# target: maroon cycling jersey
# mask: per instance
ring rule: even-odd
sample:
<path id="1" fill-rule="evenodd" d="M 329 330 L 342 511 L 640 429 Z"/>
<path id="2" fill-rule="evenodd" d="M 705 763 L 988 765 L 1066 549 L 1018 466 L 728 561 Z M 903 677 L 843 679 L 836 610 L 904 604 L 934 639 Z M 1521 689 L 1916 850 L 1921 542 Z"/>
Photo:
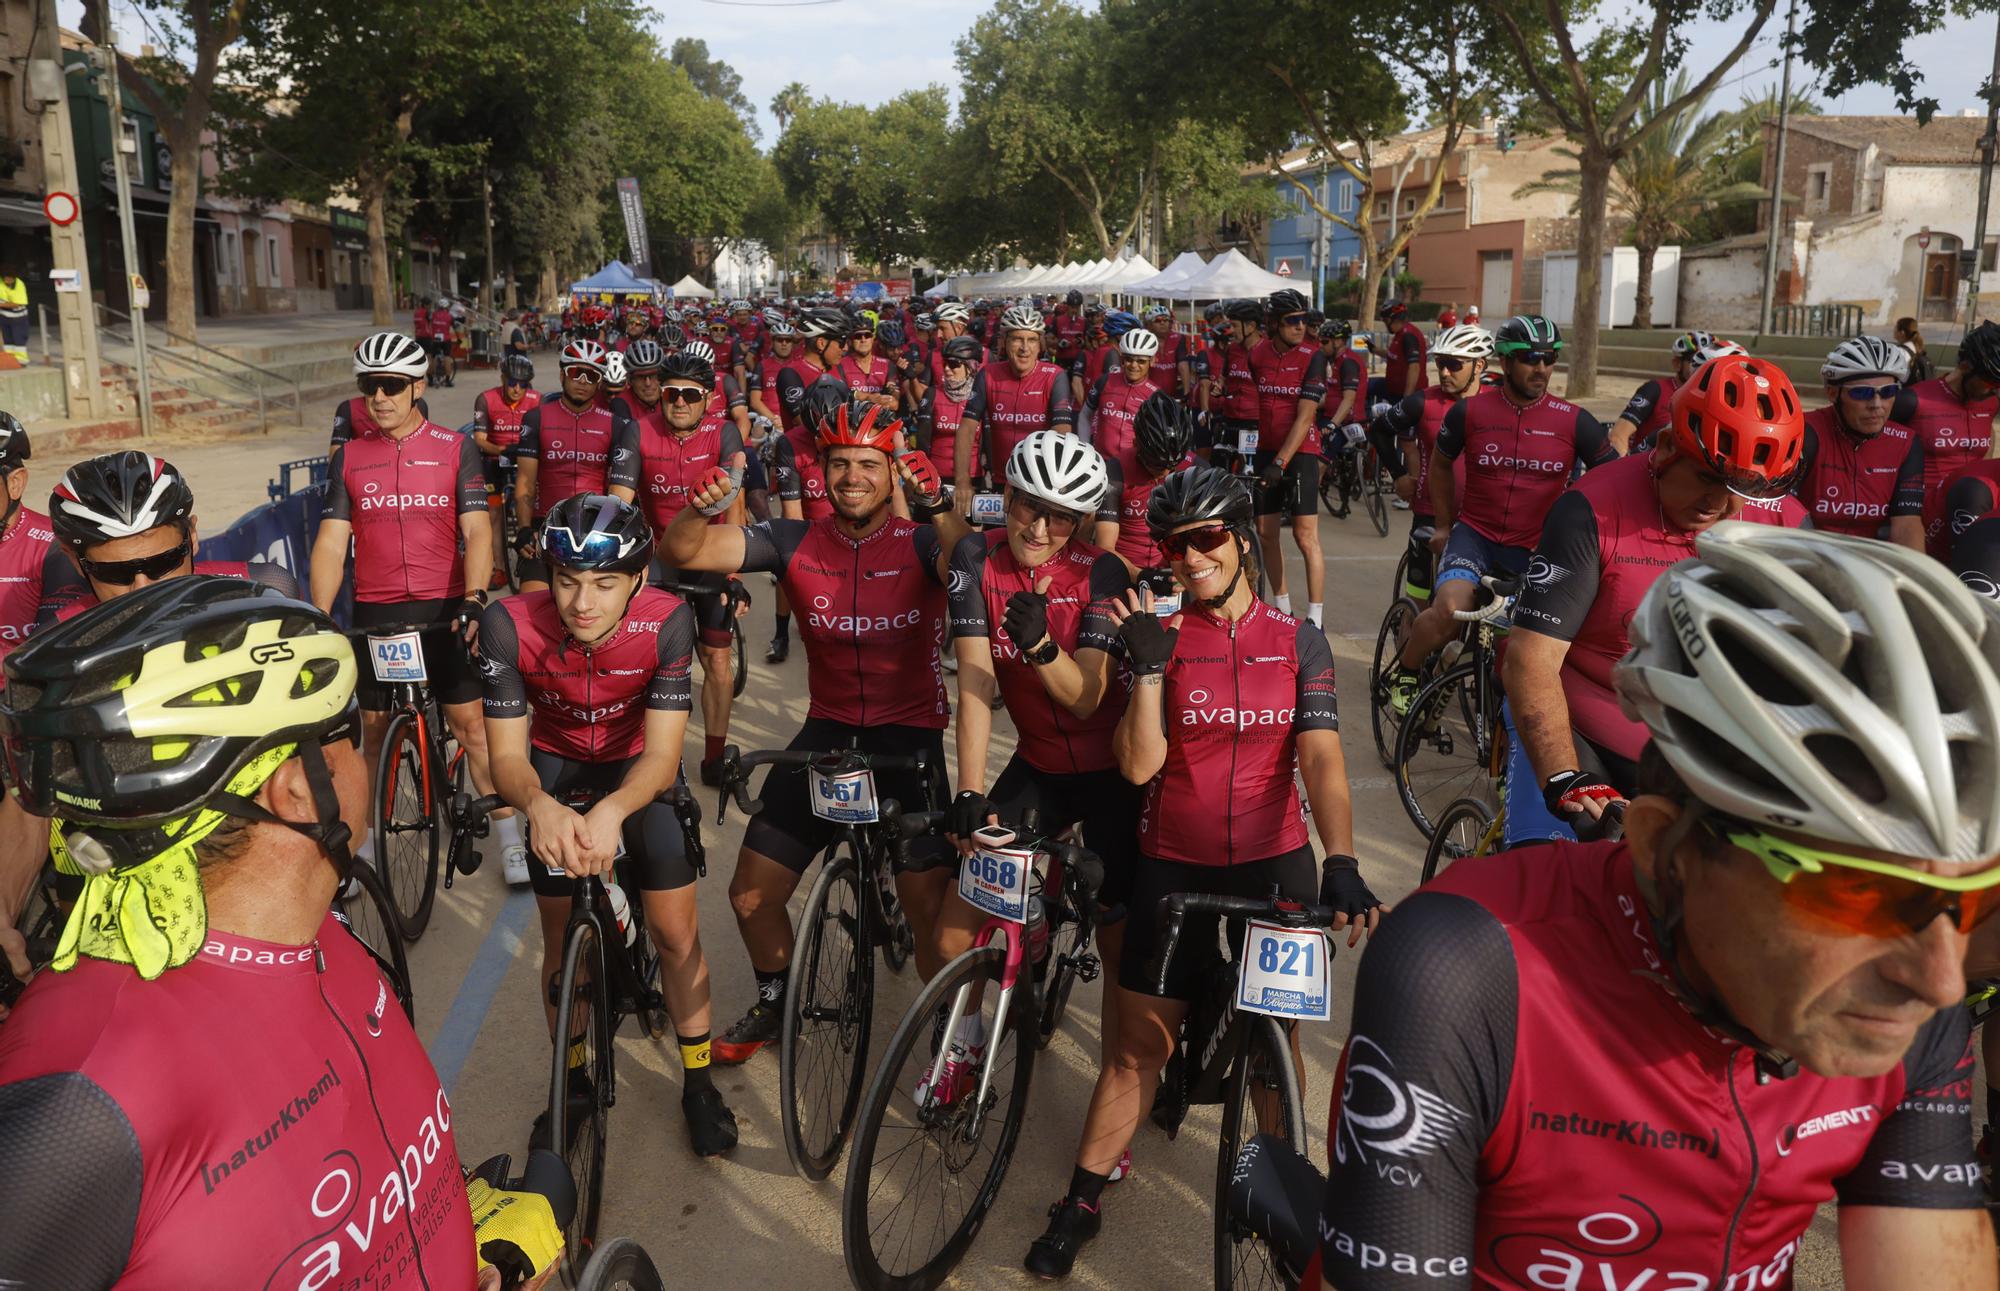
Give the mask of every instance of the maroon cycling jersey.
<path id="1" fill-rule="evenodd" d="M 1636 389 L 1617 419 L 1632 422 L 1635 426 L 1628 443 L 1628 452 L 1638 452 L 1650 447 L 1659 432 L 1671 423 L 1671 399 L 1678 386 L 1677 378 L 1661 377 L 1646 382 Z"/>
<path id="2" fill-rule="evenodd" d="M 465 594 L 462 563 L 459 558 L 460 516 L 487 512 L 482 457 L 472 439 L 427 422 L 399 439 L 376 432 L 361 434 L 336 450 L 330 462 L 324 517 L 352 524 L 354 597 L 363 604 L 458 598 Z"/>
<path id="3" fill-rule="evenodd" d="M 1329 367 L 1327 392 L 1324 400 L 1337 412 L 1340 402 L 1351 393 L 1352 397 L 1344 420 L 1349 423 L 1363 421 L 1367 415 L 1369 403 L 1367 391 L 1370 362 L 1367 353 L 1355 349 L 1350 346 L 1339 353 Z"/>
<path id="4" fill-rule="evenodd" d="M 1035 430 L 1071 427 L 1073 414 L 1069 381 L 1062 369 L 1051 363 L 1037 361 L 1026 375 L 1017 375 L 1005 361 L 987 363 L 975 376 L 972 388 L 962 418 L 981 427 L 981 450 L 997 474 L 1002 472 L 1015 446 Z"/>
<path id="5" fill-rule="evenodd" d="M 1800 472 L 1793 491 L 1811 510 L 1815 528 L 1864 537 L 1880 537 L 1890 517 L 1922 515 L 1925 453 L 1922 442 L 1906 427 L 1888 421 L 1877 434 L 1863 438 L 1847 430 L 1832 405 L 1805 414 Z"/>
<path id="6" fill-rule="evenodd" d="M 803 435 L 805 431 L 800 417 L 806 392 L 812 384 L 829 374 L 806 357 L 803 344 L 791 358 L 778 365 L 778 369 L 766 387 L 765 406 L 777 415 L 784 431 Z M 770 395 L 774 387 L 777 395 L 775 404 Z"/>
<path id="7" fill-rule="evenodd" d="M 1157 389 L 1179 398 L 1181 392 L 1179 367 L 1181 363 L 1192 361 L 1194 353 L 1190 337 L 1181 333 L 1170 332 L 1160 339 L 1159 348 L 1150 360 L 1148 379 Z"/>
<path id="8" fill-rule="evenodd" d="M 22 505 L 0 537 L 0 659 L 26 639 L 46 618 L 48 606 L 59 596 L 83 585 L 75 566 L 55 540 L 49 517 Z M 4 674 L 0 674 L 0 687 L 5 685 Z"/>
<path id="9" fill-rule="evenodd" d="M 1209 365 L 1221 388 L 1220 404 L 1210 406 L 1215 415 L 1239 422 L 1258 421 L 1259 411 L 1256 377 L 1250 365 L 1251 346 L 1239 340 L 1224 343 L 1212 350 Z"/>
<path id="10" fill-rule="evenodd" d="M 506 598 L 487 607 L 481 617 L 479 657 L 485 715 L 490 718 L 531 718 L 530 743 L 557 756 L 585 762 L 614 762 L 636 757 L 644 748 L 644 713 L 649 710 L 689 711 L 691 706 L 691 661 L 696 632 L 693 610 L 678 597 L 657 587 L 641 587 L 612 634 L 588 648 L 573 641 L 560 619 L 551 591 L 539 591 Z"/>
<path id="11" fill-rule="evenodd" d="M 1055 775 L 1099 771 L 1116 766 L 1110 738 L 1125 709 L 1128 691 L 1122 681 L 1113 684 L 1089 719 L 1078 719 L 1054 700 L 1002 626 L 1008 601 L 1015 592 L 1032 592 L 1044 576 L 1052 580 L 1046 592 L 1048 636 L 1068 653 L 1090 648 L 1113 654 L 1118 646 L 1117 624 L 1108 611 L 1108 599 L 1123 594 L 1131 585 L 1125 566 L 1114 555 L 1073 539 L 1054 557 L 1031 570 L 1018 564 L 1002 530 L 966 535 L 952 552 L 950 609 L 952 637 L 987 639 L 999 689 L 1018 732 L 1017 754 L 1037 770 Z"/>
<path id="12" fill-rule="evenodd" d="M 1445 416 L 1459 401 L 1438 385 L 1431 385 L 1392 404 L 1385 418 L 1399 440 L 1412 446 L 1403 453 L 1415 476 L 1413 514 L 1429 516 L 1431 512 L 1429 485 L 1431 459 Z M 1454 496 L 1462 496 L 1465 488 L 1465 468 L 1463 456 L 1453 462 Z"/>
<path id="13" fill-rule="evenodd" d="M 834 374 L 856 394 L 880 394 L 888 391 L 894 379 L 893 367 L 886 357 L 879 353 L 870 355 L 865 361 L 855 354 L 845 354 L 837 365 Z"/>
<path id="14" fill-rule="evenodd" d="M 1993 514 L 2000 491 L 2000 459 L 1980 459 L 1961 466 L 1948 475 L 1927 503 L 1925 518 L 1927 550 L 1936 558 L 1950 562 L 1956 540 L 1974 524 Z"/>
<path id="15" fill-rule="evenodd" d="M 778 371 L 790 360 L 778 358 L 775 354 L 764 354 L 747 373 L 748 392 L 759 395 L 769 415 L 782 421 L 776 386 Z"/>
<path id="16" fill-rule="evenodd" d="M 1392 334 L 1386 347 L 1384 370 L 1385 384 L 1392 399 L 1409 391 L 1408 383 L 1412 367 L 1416 370 L 1419 390 L 1423 384 L 1423 376 L 1428 354 L 1428 344 L 1422 330 L 1414 323 L 1405 321 Z"/>
<path id="17" fill-rule="evenodd" d="M 1314 345 L 1298 345 L 1281 350 L 1273 339 L 1267 338 L 1258 342 L 1251 350 L 1247 360 L 1255 379 L 1258 397 L 1259 449 L 1271 453 L 1282 449 L 1296 419 L 1301 400 L 1324 400 L 1327 365 L 1325 354 Z M 1318 456 L 1316 437 L 1309 431 L 1297 451 L 1298 456 Z"/>
<path id="18" fill-rule="evenodd" d="M 1186 611 L 1165 675 L 1164 716 L 1168 749 L 1164 766 L 1146 787 L 1139 827 L 1142 854 L 1156 859 L 1221 866 L 1273 858 L 1306 846 L 1307 834 L 1296 783 L 1296 735 L 1303 731 L 1338 731 L 1333 656 L 1321 629 L 1255 600 L 1245 616 L 1231 624 L 1198 607 Z"/>
<path id="19" fill-rule="evenodd" d="M 2000 394 L 1973 402 L 1962 398 L 1948 387 L 1941 376 L 1904 387 L 1892 408 L 1889 421 L 1909 428 L 1921 440 L 1924 450 L 1926 505 L 1930 505 L 1946 477 L 1963 464 L 1986 458 L 1992 445 L 1992 422 L 2000 407 Z"/>
<path id="20" fill-rule="evenodd" d="M 1081 316 L 1070 312 L 1065 304 L 1058 308 L 1049 323 L 1057 338 L 1054 359 L 1059 365 L 1068 366 L 1080 355 L 1086 328 L 1085 322 Z"/>
<path id="21" fill-rule="evenodd" d="M 797 617 L 808 659 L 809 715 L 853 726 L 902 725 L 942 730 L 949 716 L 939 651 L 945 639 L 946 597 L 937 566 L 942 547 L 935 528 L 890 516 L 872 534 L 857 540 L 844 533 L 833 518 L 809 522 L 777 519 L 746 528 L 744 570 L 776 573 Z"/>
<path id="22" fill-rule="evenodd" d="M 1923 1025 L 1902 1062 L 1882 1077 L 1759 1079 L 1754 1053 L 1702 1025 L 1661 982 L 1662 956 L 1629 850 L 1621 843 L 1540 846 L 1458 861 L 1386 917 L 1362 958 L 1330 1124 L 1330 1168 L 1320 1228 L 1324 1278 L 1344 1291 L 1404 1291 L 1415 1286 L 1564 1288 L 1579 1291 L 1740 1291 L 1790 1287 L 1798 1252 L 1819 1204 L 1975 1210 L 1983 1199 L 1970 1122 L 1974 1064 L 1966 1010 L 1950 1008 Z"/>
<path id="23" fill-rule="evenodd" d="M 1124 480 L 1137 479 L 1145 474 L 1137 459 L 1134 419 L 1139 408 L 1150 396 L 1163 390 L 1149 378 L 1135 384 L 1127 380 L 1122 370 L 1115 370 L 1099 378 L 1087 395 L 1086 404 L 1091 410 L 1091 443 L 1105 459 L 1114 485 L 1121 485 Z"/>
<path id="24" fill-rule="evenodd" d="M 502 388 L 495 387 L 482 392 L 475 400 L 473 415 L 474 433 L 483 432 L 494 445 L 507 449 L 518 443 L 523 421 L 528 413 L 540 405 L 542 397 L 538 391 L 524 390 L 518 403 L 508 404 Z"/>
<path id="25" fill-rule="evenodd" d="M 1616 459 L 1605 427 L 1584 409 L 1545 394 L 1524 408 L 1510 399 L 1501 387 L 1485 388 L 1447 410 L 1435 447 L 1449 460 L 1466 457 L 1465 489 L 1457 498 L 1456 519 L 1494 543 L 1532 549 L 1551 506 L 1566 487 L 1578 463 L 1594 468 Z"/>
<path id="26" fill-rule="evenodd" d="M 129 966 L 84 957 L 71 972 L 43 972 L 30 984 L 0 1037 L 0 1192 L 0 1285 L 80 1290 L 179 1291 L 186 1288 L 338 1287 L 468 1289 L 476 1283 L 475 1238 L 454 1134 L 455 1108 L 377 963 L 331 914 L 306 946 L 277 945 L 210 929 L 195 959 L 148 982 Z"/>
<path id="27" fill-rule="evenodd" d="M 918 447 L 942 470 L 948 471 L 954 469 L 957 436 L 963 417 L 964 406 L 950 398 L 941 384 L 926 389 L 919 405 L 916 434 Z M 978 478 L 982 473 L 982 462 L 975 442 L 969 469 L 973 478 Z"/>
<path id="28" fill-rule="evenodd" d="M 611 450 L 618 441 L 628 418 L 621 399 L 616 407 L 597 403 L 578 412 L 560 398 L 540 404 L 525 415 L 515 449 L 516 457 L 537 462 L 533 516 L 538 522 L 557 502 L 579 493 L 605 494 L 613 483 L 631 487 L 631 463 L 623 463 L 623 478 L 612 478 Z"/>
<path id="29" fill-rule="evenodd" d="M 1158 543 L 1152 538 L 1147 519 L 1150 497 L 1164 477 L 1156 478 L 1141 473 L 1107 489 L 1096 516 L 1096 523 L 1117 525 L 1117 534 L 1113 551 L 1139 569 L 1167 567 L 1168 560 Z M 1174 470 L 1184 470 L 1197 460 L 1191 452 Z"/>
<path id="30" fill-rule="evenodd" d="M 819 449 L 810 436 L 787 432 L 779 437 L 774 449 L 772 473 L 774 487 L 781 500 L 800 502 L 803 520 L 811 522 L 832 518 L 835 512 L 825 484 L 823 460 Z"/>
<path id="31" fill-rule="evenodd" d="M 745 452 L 740 432 L 735 423 L 711 409 L 692 432 L 681 436 L 666 423 L 663 403 L 648 408 L 640 404 L 626 423 L 612 454 L 619 464 L 634 463 L 638 482 L 637 501 L 657 535 L 688 503 L 688 496 L 702 475 L 717 467 L 743 466 Z M 717 515 L 711 523 L 721 523 L 724 517 Z"/>

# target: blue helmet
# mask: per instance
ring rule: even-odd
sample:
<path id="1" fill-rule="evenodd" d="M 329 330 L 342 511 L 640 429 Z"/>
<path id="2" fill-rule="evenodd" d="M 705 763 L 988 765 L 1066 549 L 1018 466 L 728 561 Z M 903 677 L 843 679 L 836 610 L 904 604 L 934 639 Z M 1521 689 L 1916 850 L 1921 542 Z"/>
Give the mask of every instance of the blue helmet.
<path id="1" fill-rule="evenodd" d="M 1128 332 L 1141 326 L 1140 320 L 1132 313 L 1122 310 L 1115 310 L 1106 314 L 1103 323 L 1104 331 L 1107 337 L 1114 340 Z"/>

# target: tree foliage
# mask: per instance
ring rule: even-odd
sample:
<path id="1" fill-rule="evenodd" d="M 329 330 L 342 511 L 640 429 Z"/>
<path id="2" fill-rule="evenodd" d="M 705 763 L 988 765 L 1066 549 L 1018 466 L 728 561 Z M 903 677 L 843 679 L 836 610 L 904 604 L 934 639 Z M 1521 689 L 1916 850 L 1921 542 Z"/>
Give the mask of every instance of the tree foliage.
<path id="1" fill-rule="evenodd" d="M 762 134 L 756 123 L 754 106 L 742 91 L 741 75 L 727 63 L 712 57 L 704 39 L 682 37 L 675 40 L 669 51 L 668 60 L 685 73 L 696 89 L 707 97 L 723 104 L 735 113 L 752 139 L 758 139 Z"/>
<path id="2" fill-rule="evenodd" d="M 794 113 L 772 156 L 778 175 L 796 204 L 816 210 L 823 227 L 845 241 L 862 260 L 885 264 L 906 261 L 925 253 L 933 168 L 948 144 L 949 97 L 943 88 L 934 86 L 904 94 L 875 109 L 817 99 L 793 106 Z"/>

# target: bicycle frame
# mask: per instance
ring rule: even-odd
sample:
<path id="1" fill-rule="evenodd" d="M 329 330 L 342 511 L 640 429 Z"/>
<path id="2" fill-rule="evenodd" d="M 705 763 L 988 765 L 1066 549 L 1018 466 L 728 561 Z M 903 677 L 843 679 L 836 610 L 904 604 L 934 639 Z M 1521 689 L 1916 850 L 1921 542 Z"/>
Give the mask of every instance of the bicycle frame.
<path id="1" fill-rule="evenodd" d="M 976 935 L 971 949 L 975 950 L 991 947 L 996 937 L 1001 940 L 1004 957 L 1000 992 L 995 1011 L 995 1018 L 1006 1019 L 1024 967 L 1028 965 L 1026 926 L 989 916 Z M 978 1132 L 978 1121 L 984 1116 L 993 1076 L 993 1069 L 990 1061 L 982 1060 L 976 1099 L 972 1103 L 975 1137 Z M 956 1034 L 958 1025 L 965 1015 L 973 988 L 969 982 L 958 991 L 948 1014 L 943 1035 L 948 1038 Z"/>

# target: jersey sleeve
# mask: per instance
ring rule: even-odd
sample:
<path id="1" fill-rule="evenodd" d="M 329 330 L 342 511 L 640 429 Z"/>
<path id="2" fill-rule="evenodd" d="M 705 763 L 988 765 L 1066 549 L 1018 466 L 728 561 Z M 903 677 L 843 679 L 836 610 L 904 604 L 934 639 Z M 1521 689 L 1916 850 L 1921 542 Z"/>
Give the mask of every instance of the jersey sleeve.
<path id="1" fill-rule="evenodd" d="M 1910 438 L 1910 447 L 1898 469 L 1895 486 L 1888 508 L 1889 516 L 1918 516 L 1922 515 L 1925 490 L 1925 448 L 1923 438 L 1913 433 Z"/>
<path id="2" fill-rule="evenodd" d="M 934 391 L 927 389 L 919 399 L 914 421 L 914 439 L 917 449 L 930 455 L 935 429 L 935 404 Z"/>
<path id="3" fill-rule="evenodd" d="M 747 451 L 742 436 L 741 430 L 732 419 L 722 426 L 719 436 L 719 463 L 727 468 L 731 463 L 747 457 Z"/>
<path id="4" fill-rule="evenodd" d="M 252 560 L 247 563 L 244 577 L 249 581 L 272 589 L 289 598 L 305 599 L 296 578 L 291 571 L 272 561 Z"/>
<path id="5" fill-rule="evenodd" d="M 1123 561 L 1114 554 L 1107 552 L 1099 555 L 1092 566 L 1089 581 L 1089 599 L 1080 621 L 1075 649 L 1094 649 L 1115 655 L 1118 645 L 1118 625 L 1111 613 L 1112 601 L 1123 597 L 1132 585 L 1129 573 Z M 1118 507 L 1114 499 L 1110 520 L 1118 521 Z"/>
<path id="6" fill-rule="evenodd" d="M 1441 423 L 1434 448 L 1448 460 L 1456 460 L 1463 451 L 1466 433 L 1465 422 L 1465 401 L 1460 401 L 1448 409 Z"/>
<path id="7" fill-rule="evenodd" d="M 1365 366 L 1357 359 L 1345 354 L 1338 360 L 1337 371 L 1340 389 L 1344 392 L 1355 392 L 1358 399 L 1366 377 Z M 1351 416 L 1354 410 L 1350 410 Z"/>
<path id="8" fill-rule="evenodd" d="M 347 490 L 344 472 L 345 444 L 334 450 L 329 460 L 327 475 L 327 490 L 321 518 L 352 522 L 352 500 Z"/>
<path id="9" fill-rule="evenodd" d="M 475 434 L 488 432 L 491 428 L 490 418 L 488 414 L 488 404 L 486 393 L 482 392 L 475 400 L 473 405 L 472 426 Z"/>
<path id="10" fill-rule="evenodd" d="M 498 719 L 527 717 L 528 713 L 527 690 L 519 665 L 519 636 L 516 621 L 503 603 L 486 606 L 481 615 L 478 643 L 478 659 L 482 690 L 482 710 L 485 716 Z"/>
<path id="11" fill-rule="evenodd" d="M 1892 405 L 1888 420 L 1901 425 L 1909 425 L 1918 412 L 1918 399 L 1911 386 L 1905 385 Z"/>
<path id="12" fill-rule="evenodd" d="M 786 412 L 788 416 L 793 416 L 802 405 L 806 390 L 805 384 L 796 370 L 788 367 L 780 370 L 775 380 L 780 405 Z"/>
<path id="13" fill-rule="evenodd" d="M 1050 427 L 1073 427 L 1075 419 L 1070 383 L 1059 375 L 1050 382 L 1048 413 Z"/>
<path id="14" fill-rule="evenodd" d="M 89 1291 L 117 1284 L 130 1259 L 137 1229 L 144 1177 L 140 1143 L 128 1118 L 110 1095 L 84 1072 L 58 1072 L 0 1086 L 0 1160 L 9 1164 L 0 1174 L 0 1252 L 0 1286 L 67 1288 Z"/>
<path id="15" fill-rule="evenodd" d="M 667 618 L 659 631 L 656 667 L 648 685 L 645 706 L 648 710 L 690 711 L 692 704 L 691 666 L 696 636 L 696 621 L 693 607 L 683 601 Z"/>
<path id="16" fill-rule="evenodd" d="M 640 424 L 633 418 L 614 416 L 612 443 L 607 465 L 606 484 L 607 489 L 620 486 L 630 488 L 637 492 L 641 473 Z"/>
<path id="17" fill-rule="evenodd" d="M 1101 405 L 1103 393 L 1108 383 L 1109 372 L 1097 378 L 1090 386 L 1083 405 L 1094 413 Z"/>
<path id="18" fill-rule="evenodd" d="M 1840 1204 L 1921 1209 L 1972 1209 L 1984 1206 L 1979 1162 L 1974 1158 L 1971 1092 L 1974 1086 L 1975 1063 L 1969 1015 L 1964 1008 L 1953 1007 L 1940 1011 L 1920 1032 L 1904 1060 L 1906 1087 L 1902 1100 L 1886 1114 L 1856 1169 L 1834 1183 Z"/>
<path id="19" fill-rule="evenodd" d="M 1322 629 L 1302 618 L 1297 625 L 1295 648 L 1297 667 L 1295 710 L 1292 726 L 1294 733 L 1314 730 L 1337 731 L 1339 727 L 1335 681 L 1335 667 L 1331 648 Z"/>
<path id="20" fill-rule="evenodd" d="M 796 450 L 790 438 L 779 432 L 774 437 L 773 457 L 771 470 L 776 491 L 781 501 L 800 501 L 803 497 L 803 485 L 796 461 Z"/>
<path id="21" fill-rule="evenodd" d="M 1619 455 L 1610 440 L 1608 428 L 1586 409 L 1577 407 L 1574 435 L 1577 459 L 1589 468 L 1600 466 L 1617 459 Z"/>
<path id="22" fill-rule="evenodd" d="M 1968 475 L 1951 484 L 1944 491 L 1943 508 L 1946 519 L 1954 534 L 1962 534 L 1974 523 L 1991 515 L 1995 509 L 1996 501 L 1992 487 L 1987 480 L 1978 476 Z"/>
<path id="23" fill-rule="evenodd" d="M 457 512 L 461 515 L 472 513 L 485 513 L 488 509 L 483 460 L 477 445 L 470 436 L 461 436 L 456 477 Z"/>
<path id="24" fill-rule="evenodd" d="M 1585 495 L 1572 490 L 1562 493 L 1551 508 L 1515 609 L 1515 621 L 1524 628 L 1564 641 L 1574 640 L 1597 596 L 1601 578 L 1600 535 L 1595 513 Z"/>
<path id="25" fill-rule="evenodd" d="M 961 411 L 961 422 L 978 422 L 983 424 L 985 418 L 987 398 L 987 387 L 986 372 L 983 366 L 980 371 L 974 375 L 971 391 Z"/>
<path id="26" fill-rule="evenodd" d="M 720 375 L 726 407 L 731 410 L 741 407 L 747 407 L 747 398 L 741 386 L 733 374 L 727 373 Z M 740 353 L 737 360 L 740 365 L 743 361 Z"/>
<path id="27" fill-rule="evenodd" d="M 1968 588 L 1986 599 L 2000 602 L 2000 520 L 1987 519 L 1974 522 L 1954 539 L 1950 555 L 1950 563 L 1953 571 Z"/>
<path id="28" fill-rule="evenodd" d="M 513 449 L 514 456 L 518 459 L 538 460 L 539 452 L 540 407 L 526 411 L 523 417 L 519 437 Z"/>
<path id="29" fill-rule="evenodd" d="M 935 526 L 921 523 L 911 534 L 912 547 L 919 567 L 927 579 L 934 584 L 941 583 L 938 571 L 939 559 L 944 553 L 941 536 Z"/>
<path id="30" fill-rule="evenodd" d="M 1487 910 L 1461 895 L 1418 891 L 1384 920 L 1359 962 L 1351 1021 L 1330 1117 L 1329 1173 L 1320 1227 L 1324 1276 L 1342 1291 L 1406 1291 L 1412 1282 L 1377 1259 L 1385 1246 L 1406 1252 L 1420 1268 L 1444 1267 L 1455 1286 L 1470 1286 L 1483 1147 L 1504 1113 L 1514 1061 L 1519 974 L 1507 932 Z"/>
<path id="31" fill-rule="evenodd" d="M 1426 356 L 1426 346 L 1421 334 L 1413 327 L 1406 327 L 1396 338 L 1398 356 L 1407 363 L 1421 364 Z"/>
<path id="32" fill-rule="evenodd" d="M 75 565 L 60 542 L 52 542 L 45 553 L 41 571 L 40 605 L 44 607 L 60 602 L 65 603 L 80 593 L 87 592 L 89 588 Z"/>
<path id="33" fill-rule="evenodd" d="M 343 399 L 337 406 L 334 414 L 329 444 L 329 452 L 350 441 L 353 436 L 353 428 L 349 412 L 349 400 Z"/>
<path id="34" fill-rule="evenodd" d="M 1652 417 L 1660 402 L 1660 381 L 1650 380 L 1639 386 L 1619 414 L 1618 419 L 1632 422 L 1636 426 L 1642 426 Z"/>
<path id="35" fill-rule="evenodd" d="M 948 587 L 951 638 L 990 638 L 992 634 L 983 587 L 983 574 L 989 551 L 985 535 L 976 532 L 963 537 L 953 550 Z"/>
<path id="36" fill-rule="evenodd" d="M 1328 361 L 1324 352 L 1316 350 L 1309 362 L 1301 382 L 1299 393 L 1300 401 L 1322 402 L 1326 394 Z"/>
<path id="37" fill-rule="evenodd" d="M 810 527 L 809 521 L 774 518 L 744 528 L 745 542 L 745 557 L 739 572 L 769 572 L 782 579 L 792 557 L 802 543 Z"/>
<path id="38" fill-rule="evenodd" d="M 1424 393 L 1420 390 L 1409 394 L 1392 404 L 1383 419 L 1398 439 L 1415 439 L 1421 425 L 1425 402 Z"/>

